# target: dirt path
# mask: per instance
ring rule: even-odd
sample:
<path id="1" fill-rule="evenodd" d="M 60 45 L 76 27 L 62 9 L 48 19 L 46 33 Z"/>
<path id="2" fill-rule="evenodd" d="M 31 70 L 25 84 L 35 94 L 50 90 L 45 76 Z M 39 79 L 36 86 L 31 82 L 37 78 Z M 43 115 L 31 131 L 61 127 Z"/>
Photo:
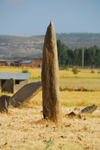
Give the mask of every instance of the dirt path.
<path id="1" fill-rule="evenodd" d="M 8 114 L 3 113 L 0 113 L 0 149 L 5 150 L 33 150 L 31 149 L 38 150 L 46 150 L 44 149 L 53 150 L 57 150 L 61 149 L 66 150 L 99 150 L 100 148 L 100 108 L 99 108 L 91 115 L 86 115 L 82 116 L 82 119 L 74 118 L 75 119 L 66 118 L 65 115 L 66 114 L 74 110 L 75 111 L 73 112 L 77 113 L 84 107 L 76 107 L 79 108 L 75 110 L 74 109 L 75 107 L 62 107 L 63 117 L 63 121 L 62 125 L 59 126 L 54 124 L 53 123 L 48 121 L 42 120 L 42 107 L 40 106 L 36 106 L 33 108 L 25 108 L 21 109 L 15 108 L 10 108 Z"/>

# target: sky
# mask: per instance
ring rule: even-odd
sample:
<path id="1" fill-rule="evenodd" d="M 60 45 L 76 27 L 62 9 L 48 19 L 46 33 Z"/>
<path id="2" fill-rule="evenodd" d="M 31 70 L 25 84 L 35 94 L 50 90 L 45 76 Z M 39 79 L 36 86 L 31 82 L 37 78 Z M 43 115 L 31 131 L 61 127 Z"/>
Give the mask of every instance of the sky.
<path id="1" fill-rule="evenodd" d="M 100 33 L 100 0 L 0 0 L 0 35 L 6 35 L 21 36 L 25 36 L 27 37 L 37 35 L 45 35 L 46 31 L 51 19 L 53 19 L 52 20 L 54 24 L 56 33 L 81 33 L 85 32 L 90 33 Z"/>

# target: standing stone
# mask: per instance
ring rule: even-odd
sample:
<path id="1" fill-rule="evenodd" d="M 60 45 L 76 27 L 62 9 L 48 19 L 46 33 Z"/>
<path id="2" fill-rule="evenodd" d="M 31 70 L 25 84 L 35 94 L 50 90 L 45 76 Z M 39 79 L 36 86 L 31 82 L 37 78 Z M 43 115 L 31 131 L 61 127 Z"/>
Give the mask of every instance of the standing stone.
<path id="1" fill-rule="evenodd" d="M 61 123 L 62 121 L 62 112 L 60 99 L 59 90 L 59 71 L 58 64 L 57 47 L 56 38 L 54 26 L 52 21 L 51 20 L 49 27 L 48 25 L 47 31 L 45 37 L 43 50 L 43 54 L 42 71 L 42 88 L 43 106 L 43 114 L 44 118 L 47 118 L 55 122 L 56 123 Z"/>
<path id="2" fill-rule="evenodd" d="M 4 91 L 5 92 L 14 93 L 14 80 L 15 79 L 11 78 L 6 81 L 5 82 L 3 85 L 2 92 Z"/>

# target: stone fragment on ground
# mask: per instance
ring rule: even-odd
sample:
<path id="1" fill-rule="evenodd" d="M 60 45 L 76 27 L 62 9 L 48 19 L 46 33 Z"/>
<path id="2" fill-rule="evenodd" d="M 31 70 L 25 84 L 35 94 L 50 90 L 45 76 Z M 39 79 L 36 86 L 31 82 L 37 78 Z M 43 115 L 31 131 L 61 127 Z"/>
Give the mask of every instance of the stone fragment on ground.
<path id="1" fill-rule="evenodd" d="M 8 108 L 10 104 L 11 98 L 12 97 L 4 95 L 0 97 L 0 112 L 5 111 L 8 113 Z"/>
<path id="2" fill-rule="evenodd" d="M 65 117 L 72 118 L 77 118 L 81 119 L 81 115 L 79 114 L 75 114 L 74 112 L 70 112 L 70 113 L 65 115 Z"/>
<path id="3" fill-rule="evenodd" d="M 93 105 L 86 107 L 83 109 L 82 109 L 80 113 L 92 113 L 97 109 L 97 105 L 93 104 Z"/>
<path id="4" fill-rule="evenodd" d="M 24 86 L 13 95 L 11 99 L 11 105 L 15 107 L 17 107 L 27 101 L 28 101 L 34 97 L 42 88 L 42 86 L 41 81 L 37 81 L 39 82 L 35 82 L 27 84 Z"/>
<path id="5" fill-rule="evenodd" d="M 80 118 L 81 120 L 81 117 L 82 119 L 81 114 L 89 113 L 93 113 L 97 108 L 97 105 L 93 104 L 93 105 L 86 107 L 85 108 L 80 111 L 82 112 L 77 113 L 73 112 L 73 111 L 68 114 L 65 115 L 65 117 L 74 118 Z M 77 111 L 81 110 L 75 107 L 74 110 L 79 110 Z"/>

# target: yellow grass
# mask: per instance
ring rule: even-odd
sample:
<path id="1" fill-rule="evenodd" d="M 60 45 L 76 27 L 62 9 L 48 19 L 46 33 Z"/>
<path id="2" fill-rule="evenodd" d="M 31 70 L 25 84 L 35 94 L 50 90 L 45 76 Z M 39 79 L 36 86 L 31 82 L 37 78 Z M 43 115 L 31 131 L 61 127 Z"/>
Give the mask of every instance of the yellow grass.
<path id="1" fill-rule="evenodd" d="M 97 74 L 97 70 L 95 71 L 96 73 L 91 73 L 91 70 L 84 70 L 77 73 L 79 74 L 73 74 L 73 72 L 71 70 L 67 71 L 63 70 L 59 70 L 59 77 L 61 78 L 70 77 L 74 77 L 89 78 L 100 78 L 100 74 Z M 3 67 L 0 68 L 0 72 L 12 72 L 21 73 L 23 69 L 27 69 L 26 68 L 18 67 L 7 67 L 9 66 L 5 67 L 7 66 Z M 36 77 L 40 76 L 41 78 L 41 68 L 27 68 L 30 73 L 30 77 Z"/>
<path id="2" fill-rule="evenodd" d="M 62 120 L 62 124 L 58 126 L 48 121 L 42 120 L 43 116 L 44 115 L 40 112 L 42 111 L 42 107 L 40 106 L 36 106 L 32 108 L 25 108 L 21 109 L 15 108 L 10 108 L 8 114 L 2 113 L 4 114 L 0 114 L 0 149 L 3 150 L 51 150 L 61 150 L 59 149 L 66 150 L 99 150 L 100 146 L 100 138 L 99 140 L 100 134 L 100 110 L 98 109 L 94 112 L 95 116 L 99 111 L 99 117 L 92 117 L 86 116 L 81 119 L 77 119 L 77 118 L 73 119 L 67 118 L 64 116 L 71 111 L 73 111 L 75 107 L 62 107 L 62 116 L 63 116 Z M 80 109 L 80 107 L 77 108 Z"/>
<path id="3" fill-rule="evenodd" d="M 73 74 L 73 72 L 71 70 L 67 71 L 63 70 L 59 70 L 59 76 L 60 78 L 71 77 L 75 77 L 88 78 L 100 78 L 100 74 L 95 73 L 91 73 L 91 71 L 89 70 L 84 70 L 80 72 L 77 73 L 79 74 Z"/>
<path id="4" fill-rule="evenodd" d="M 59 86 L 63 88 L 67 87 L 68 88 L 76 89 L 80 89 L 84 88 L 88 90 L 100 90 L 100 79 L 94 78 L 95 79 L 91 78 L 60 78 L 59 81 Z"/>
<path id="5" fill-rule="evenodd" d="M 99 108 L 100 106 L 100 92 L 80 92 L 76 91 L 78 92 L 75 92 L 71 91 L 73 92 L 65 91 L 60 91 L 60 97 L 62 106 L 85 106 L 83 107 L 88 106 L 94 104 L 98 105 Z M 22 107 L 31 108 L 37 105 L 39 106 L 42 105 L 42 91 L 41 91 L 27 103 L 23 104 Z"/>
<path id="6" fill-rule="evenodd" d="M 60 91 L 60 96 L 62 105 L 67 106 L 88 106 L 94 104 L 98 105 L 100 108 L 100 92 L 77 92 L 79 91 L 75 92 L 62 91 L 61 93 Z"/>
<path id="7" fill-rule="evenodd" d="M 9 66 L 5 67 L 7 66 L 3 67 L 0 68 L 0 72 L 10 72 L 15 73 L 13 72 L 17 73 L 21 73 L 22 72 L 22 68 L 14 67 L 7 67 Z"/>
<path id="8" fill-rule="evenodd" d="M 59 87 L 60 85 L 63 89 L 64 87 L 71 88 L 75 88 L 73 89 L 82 88 L 91 89 L 100 90 L 100 74 L 95 73 L 91 73 L 90 74 L 91 70 L 83 70 L 77 74 L 76 75 L 74 74 L 73 73 L 71 70 L 67 71 L 63 70 L 59 70 Z M 0 70 L 0 72 L 12 72 L 21 73 L 23 69 L 28 69 L 28 70 L 30 74 L 30 78 L 29 83 L 31 82 L 35 82 L 36 81 L 41 80 L 41 69 L 39 68 L 29 68 L 13 67 L 1 67 Z M 98 70 L 94 71 L 97 72 L 97 71 Z"/>
<path id="9" fill-rule="evenodd" d="M 72 72 L 71 70 L 67 71 L 63 70 L 60 70 L 59 73 L 60 79 L 60 83 L 59 85 L 63 87 L 74 88 L 84 88 L 91 89 L 100 90 L 100 79 L 95 78 L 98 77 L 100 77 L 100 75 L 96 73 L 88 73 L 92 71 L 90 70 L 84 70 L 78 73 L 77 76 L 80 77 L 86 77 L 84 78 L 63 78 L 66 77 L 70 77 L 75 76 Z M 81 106 L 89 105 L 93 103 L 94 103 L 100 106 L 100 101 L 99 103 L 100 96 L 99 92 L 74 92 L 62 91 L 64 92 L 60 92 L 62 104 L 65 105 L 83 105 Z M 0 72 L 22 72 L 23 68 L 19 67 L 1 67 L 0 70 Z M 39 68 L 28 68 L 29 73 L 30 71 L 30 76 L 33 77 L 37 77 L 41 76 L 41 69 Z M 35 102 L 37 105 L 41 105 L 42 103 L 42 94 L 40 91 L 30 102 L 31 103 L 32 101 L 33 105 Z M 26 69 L 25 67 L 24 69 Z M 41 80 L 40 78 L 39 80 Z M 30 81 L 31 83 L 31 80 Z M 33 80 L 32 81 L 33 83 Z M 30 105 L 31 107 L 31 104 Z"/>

